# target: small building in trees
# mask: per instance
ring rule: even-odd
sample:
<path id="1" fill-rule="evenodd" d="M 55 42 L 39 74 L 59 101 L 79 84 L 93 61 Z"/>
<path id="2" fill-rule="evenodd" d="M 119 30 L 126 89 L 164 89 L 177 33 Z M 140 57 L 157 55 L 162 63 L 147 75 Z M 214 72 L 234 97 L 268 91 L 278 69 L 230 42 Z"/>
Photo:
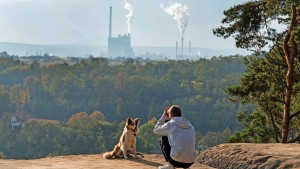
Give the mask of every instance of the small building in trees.
<path id="1" fill-rule="evenodd" d="M 10 124 L 12 128 L 13 131 L 16 128 L 14 127 L 19 127 L 19 126 L 23 127 L 26 120 L 30 119 L 31 115 L 28 113 L 27 113 L 22 109 L 17 109 L 17 111 L 15 113 L 11 115 Z"/>

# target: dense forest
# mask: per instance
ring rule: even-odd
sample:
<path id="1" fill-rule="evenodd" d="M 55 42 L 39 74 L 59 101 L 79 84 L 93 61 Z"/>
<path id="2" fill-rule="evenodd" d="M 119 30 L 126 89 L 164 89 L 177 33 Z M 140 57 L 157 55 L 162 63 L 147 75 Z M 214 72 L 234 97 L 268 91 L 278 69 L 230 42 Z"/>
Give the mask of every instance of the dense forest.
<path id="1" fill-rule="evenodd" d="M 0 149 L 7 158 L 37 158 L 51 155 L 93 153 L 100 153 L 111 149 L 118 140 L 124 126 L 125 119 L 129 116 L 135 118 L 139 117 L 141 121 L 138 137 L 138 151 L 147 152 L 158 152 L 158 138 L 154 136 L 152 130 L 154 125 L 161 114 L 165 106 L 173 104 L 180 105 L 183 111 L 183 115 L 191 121 L 197 130 L 197 147 L 202 148 L 208 147 L 211 142 L 224 142 L 231 132 L 241 128 L 235 117 L 240 110 L 251 109 L 251 105 L 247 107 L 237 102 L 228 102 L 228 96 L 223 89 L 230 85 L 237 85 L 246 67 L 243 61 L 244 57 L 236 55 L 225 57 L 214 57 L 210 59 L 154 61 L 147 60 L 143 62 L 129 58 L 119 63 L 112 63 L 106 58 L 91 57 L 87 59 L 81 59 L 71 64 L 67 62 L 42 64 L 37 61 L 27 63 L 17 57 L 1 56 L 0 61 L 0 141 Z M 37 119 L 26 123 L 24 127 L 20 127 L 13 130 L 10 125 L 10 118 L 18 109 L 30 114 L 31 119 Z"/>

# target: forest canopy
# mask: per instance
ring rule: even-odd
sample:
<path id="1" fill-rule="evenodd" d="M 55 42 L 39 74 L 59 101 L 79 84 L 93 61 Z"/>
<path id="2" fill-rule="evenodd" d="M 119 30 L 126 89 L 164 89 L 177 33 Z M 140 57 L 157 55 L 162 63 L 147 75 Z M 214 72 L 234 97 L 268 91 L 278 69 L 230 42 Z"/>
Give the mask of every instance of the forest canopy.
<path id="1" fill-rule="evenodd" d="M 55 63 L 44 65 L 36 61 L 27 64 L 17 58 L 5 57 L 0 58 L 0 110 L 1 123 L 0 142 L 10 144 L 1 144 L 0 151 L 3 151 L 6 157 L 35 158 L 51 154 L 67 154 L 103 152 L 112 148 L 112 142 L 103 141 L 108 137 L 117 140 L 123 127 L 123 122 L 128 116 L 141 118 L 141 136 L 146 137 L 141 142 L 140 149 L 147 151 L 155 151 L 154 140 L 149 143 L 147 138 L 153 138 L 147 131 L 153 128 L 153 118 L 159 118 L 165 105 L 179 104 L 183 111 L 183 116 L 191 120 L 199 135 L 204 135 L 209 132 L 234 131 L 242 127 L 236 120 L 236 114 L 241 110 L 250 108 L 237 103 L 228 102 L 228 97 L 224 90 L 229 85 L 236 85 L 245 69 L 244 57 L 236 55 L 227 57 L 214 57 L 210 59 L 188 60 L 150 61 L 142 62 L 130 59 L 118 64 L 112 64 L 107 58 L 93 58 L 83 59 L 71 64 L 67 62 Z M 12 131 L 9 125 L 9 119 L 18 109 L 30 114 L 31 118 L 58 121 L 53 123 L 37 120 L 25 125 L 24 129 L 17 129 Z M 31 154 L 37 150 L 25 150 L 30 154 L 18 156 L 18 150 L 13 151 L 12 147 L 22 150 L 27 148 L 31 149 L 31 144 L 44 144 L 53 145 L 45 154 Z M 77 143 L 84 145 L 88 144 L 80 150 L 73 150 Z"/>

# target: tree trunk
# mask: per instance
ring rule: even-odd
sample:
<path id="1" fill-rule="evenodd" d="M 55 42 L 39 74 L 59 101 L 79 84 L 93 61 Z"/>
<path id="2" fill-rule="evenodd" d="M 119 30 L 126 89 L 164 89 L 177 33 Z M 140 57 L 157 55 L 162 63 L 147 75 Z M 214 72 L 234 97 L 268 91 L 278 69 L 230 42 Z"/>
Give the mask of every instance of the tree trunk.
<path id="1" fill-rule="evenodd" d="M 285 58 L 288 68 L 286 76 L 286 84 L 285 99 L 284 110 L 283 119 L 282 138 L 281 142 L 283 143 L 287 143 L 288 133 L 289 133 L 290 117 L 291 100 L 293 91 L 294 79 L 294 59 L 297 55 L 298 52 L 297 45 L 294 38 L 295 38 L 292 32 L 294 29 L 296 25 L 296 6 L 292 2 L 291 7 L 291 23 L 288 31 L 284 39 L 283 50 L 284 50 Z"/>
<path id="2" fill-rule="evenodd" d="M 289 130 L 290 118 L 290 114 L 291 98 L 292 94 L 293 80 L 293 69 L 291 68 L 290 67 L 286 76 L 286 84 L 287 82 L 286 91 L 285 99 L 284 110 L 283 123 L 282 134 L 282 138 L 281 142 L 283 143 L 287 143 L 287 139 Z"/>
<path id="3" fill-rule="evenodd" d="M 279 143 L 279 141 L 277 133 L 278 132 L 275 122 L 273 114 L 271 110 L 268 110 L 268 111 L 270 115 L 270 117 L 272 124 L 274 132 L 274 137 L 277 143 Z"/>

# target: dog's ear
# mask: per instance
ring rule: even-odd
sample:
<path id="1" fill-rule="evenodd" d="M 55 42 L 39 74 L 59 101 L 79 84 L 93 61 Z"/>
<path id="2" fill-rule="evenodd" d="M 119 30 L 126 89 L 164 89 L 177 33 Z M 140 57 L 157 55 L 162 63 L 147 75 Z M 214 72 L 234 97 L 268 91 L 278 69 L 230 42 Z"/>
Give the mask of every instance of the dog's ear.
<path id="1" fill-rule="evenodd" d="M 134 118 L 134 122 L 137 126 L 139 124 L 140 118 L 136 118 L 135 120 Z"/>
<path id="2" fill-rule="evenodd" d="M 131 117 L 129 116 L 126 122 L 128 124 L 133 121 Z"/>

